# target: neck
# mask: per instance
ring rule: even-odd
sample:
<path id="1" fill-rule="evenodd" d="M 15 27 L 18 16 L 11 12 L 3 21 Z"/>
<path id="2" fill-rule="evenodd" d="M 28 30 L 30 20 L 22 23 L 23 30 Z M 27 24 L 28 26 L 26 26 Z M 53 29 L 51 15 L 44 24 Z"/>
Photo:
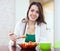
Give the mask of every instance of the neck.
<path id="1" fill-rule="evenodd" d="M 30 26 L 35 25 L 35 21 L 33 21 L 29 20 L 28 23 L 28 25 L 32 25 Z"/>

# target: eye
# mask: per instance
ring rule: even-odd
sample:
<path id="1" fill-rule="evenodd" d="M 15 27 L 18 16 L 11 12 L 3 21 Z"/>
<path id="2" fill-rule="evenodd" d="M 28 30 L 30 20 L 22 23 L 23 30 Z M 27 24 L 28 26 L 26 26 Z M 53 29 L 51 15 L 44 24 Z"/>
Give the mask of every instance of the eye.
<path id="1" fill-rule="evenodd" d="M 39 14 L 39 11 L 37 11 L 35 12 Z"/>
<path id="2" fill-rule="evenodd" d="M 34 9 L 32 9 L 31 12 L 34 12 Z"/>

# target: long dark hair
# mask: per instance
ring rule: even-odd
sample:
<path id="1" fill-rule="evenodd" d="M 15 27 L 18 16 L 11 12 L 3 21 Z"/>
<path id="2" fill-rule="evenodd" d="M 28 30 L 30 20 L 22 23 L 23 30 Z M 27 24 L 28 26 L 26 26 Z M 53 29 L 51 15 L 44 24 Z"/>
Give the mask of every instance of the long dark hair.
<path id="1" fill-rule="evenodd" d="M 39 2 L 32 2 L 29 7 L 27 13 L 27 19 L 29 19 L 28 14 L 30 9 L 32 5 L 36 5 L 38 7 L 39 11 L 39 16 L 36 21 L 38 25 L 42 23 L 43 23 L 47 24 L 46 23 L 44 19 L 43 8 L 41 3 Z"/>

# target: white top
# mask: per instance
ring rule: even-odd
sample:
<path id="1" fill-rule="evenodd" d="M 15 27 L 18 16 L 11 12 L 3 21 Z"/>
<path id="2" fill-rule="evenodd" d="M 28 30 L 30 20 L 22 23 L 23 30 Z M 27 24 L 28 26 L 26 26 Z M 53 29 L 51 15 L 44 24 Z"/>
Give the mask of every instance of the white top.
<path id="1" fill-rule="evenodd" d="M 40 26 L 36 24 L 35 25 L 35 32 L 36 42 L 41 42 L 45 43 L 46 42 L 50 42 L 46 36 L 47 35 L 46 24 L 42 23 Z M 14 34 L 18 35 L 16 36 L 18 37 L 23 35 L 23 31 L 25 26 L 25 22 L 24 24 L 22 21 L 21 19 L 16 25 L 15 29 Z M 25 38 L 21 38 L 16 41 L 20 43 L 22 42 L 25 42 Z M 25 32 L 25 36 L 26 35 L 26 31 L 28 26 L 28 24 L 27 24 Z"/>

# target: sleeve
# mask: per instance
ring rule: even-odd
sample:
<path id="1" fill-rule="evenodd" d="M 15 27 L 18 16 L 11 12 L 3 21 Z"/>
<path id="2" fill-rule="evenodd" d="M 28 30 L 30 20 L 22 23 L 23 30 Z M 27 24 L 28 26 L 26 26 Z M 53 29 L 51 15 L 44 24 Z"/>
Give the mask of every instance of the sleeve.
<path id="1" fill-rule="evenodd" d="M 16 25 L 15 27 L 14 34 L 18 36 L 21 36 L 23 34 L 24 26 L 25 25 L 22 21 L 21 19 Z"/>
<path id="2" fill-rule="evenodd" d="M 15 27 L 14 33 L 15 35 L 19 35 L 20 33 L 20 22 L 18 22 Z"/>
<path id="3" fill-rule="evenodd" d="M 41 39 L 44 39 L 40 41 L 42 42 L 51 43 L 53 47 L 52 35 L 51 37 L 51 35 L 48 29 L 47 30 L 47 25 L 45 24 L 41 26 L 41 37 L 44 37 Z"/>
<path id="4" fill-rule="evenodd" d="M 42 36 L 47 34 L 46 25 L 47 24 L 42 24 L 41 27 L 41 34 Z"/>
<path id="5" fill-rule="evenodd" d="M 50 42 L 48 36 L 48 35 L 47 31 L 48 33 L 46 24 L 42 24 L 41 27 L 41 37 L 43 37 L 39 40 L 42 42 Z"/>
<path id="6" fill-rule="evenodd" d="M 22 19 L 16 24 L 14 32 L 15 35 L 19 36 L 23 35 L 24 27 L 25 27 L 25 23 L 21 21 L 23 21 L 23 19 Z"/>
<path id="7" fill-rule="evenodd" d="M 21 22 L 23 21 L 21 20 L 16 24 L 14 33 L 17 37 L 17 38 L 23 35 L 24 27 L 25 27 L 25 23 Z M 19 44 L 17 43 L 21 43 L 25 41 L 25 39 L 24 38 L 20 38 L 18 39 L 17 39 L 16 43 Z"/>
<path id="8" fill-rule="evenodd" d="M 22 18 L 16 25 L 15 27 L 14 34 L 18 36 L 17 37 L 21 36 L 23 34 L 24 24 L 22 22 Z M 12 45 L 13 46 L 14 43 L 11 39 L 9 42 L 9 49 Z M 22 39 L 17 39 L 16 43 L 17 41 L 17 43 L 24 42 L 24 39 L 20 38 Z"/>
<path id="9" fill-rule="evenodd" d="M 18 36 L 20 33 L 19 29 L 20 31 L 20 22 L 18 22 L 15 27 L 14 34 Z M 11 50 L 11 46 L 15 45 L 14 44 L 14 40 L 13 42 L 10 38 L 9 45 L 9 50 Z"/>

